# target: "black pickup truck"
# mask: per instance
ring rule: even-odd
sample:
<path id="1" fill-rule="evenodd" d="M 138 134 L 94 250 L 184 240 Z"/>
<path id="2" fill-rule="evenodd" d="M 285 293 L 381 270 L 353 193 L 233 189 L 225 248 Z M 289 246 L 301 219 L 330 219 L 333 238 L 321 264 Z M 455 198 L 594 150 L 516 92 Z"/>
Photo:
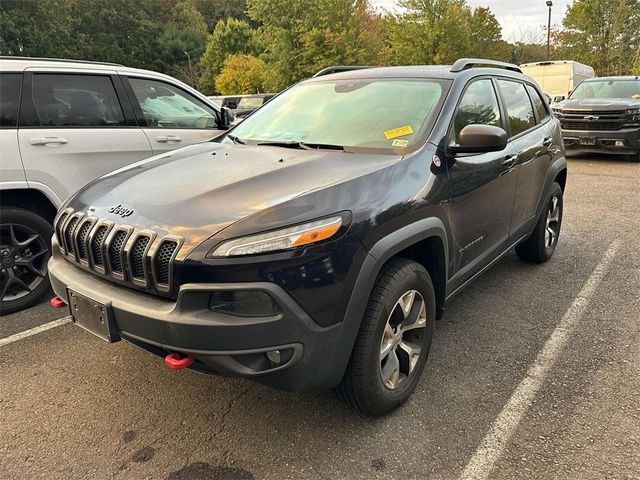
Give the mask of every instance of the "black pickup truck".
<path id="1" fill-rule="evenodd" d="M 515 66 L 487 60 L 461 59 L 452 66 L 421 66 L 357 69 L 320 75 L 291 87 L 216 140 L 164 154 L 102 177 L 85 187 L 63 206 L 56 220 L 49 271 L 58 304 L 68 303 L 75 323 L 108 341 L 124 339 L 163 357 L 170 368 L 186 368 L 229 376 L 242 376 L 280 389 L 334 388 L 346 403 L 369 414 L 385 414 L 403 403 L 416 387 L 426 363 L 436 319 L 441 318 L 447 301 L 514 247 L 522 260 L 541 263 L 551 258 L 559 238 L 567 170 L 559 123 L 550 111 L 538 87 Z"/>
<path id="2" fill-rule="evenodd" d="M 585 80 L 579 84 L 568 99 L 553 105 L 554 114 L 560 119 L 566 148 L 590 152 L 601 152 L 630 155 L 634 161 L 640 161 L 640 76 L 631 77 L 603 77 Z"/>

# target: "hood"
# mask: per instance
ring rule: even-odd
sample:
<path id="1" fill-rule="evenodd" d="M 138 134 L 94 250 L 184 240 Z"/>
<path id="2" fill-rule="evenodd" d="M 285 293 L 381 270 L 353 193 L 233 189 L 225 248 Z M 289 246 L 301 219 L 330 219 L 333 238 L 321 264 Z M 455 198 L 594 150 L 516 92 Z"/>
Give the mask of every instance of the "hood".
<path id="1" fill-rule="evenodd" d="M 568 99 L 554 104 L 554 108 L 560 108 L 564 110 L 602 111 L 623 110 L 630 108 L 640 108 L 640 99 L 626 98 L 590 98 L 586 99 Z"/>
<path id="2" fill-rule="evenodd" d="M 139 229 L 152 229 L 161 234 L 173 234 L 185 237 L 185 246 L 193 247 L 236 221 L 305 194 L 356 178 L 395 163 L 403 157 L 398 155 L 351 153 L 321 150 L 297 150 L 278 147 L 223 144 L 207 142 L 178 150 L 146 160 L 103 176 L 86 186 L 67 203 L 75 210 Z"/>

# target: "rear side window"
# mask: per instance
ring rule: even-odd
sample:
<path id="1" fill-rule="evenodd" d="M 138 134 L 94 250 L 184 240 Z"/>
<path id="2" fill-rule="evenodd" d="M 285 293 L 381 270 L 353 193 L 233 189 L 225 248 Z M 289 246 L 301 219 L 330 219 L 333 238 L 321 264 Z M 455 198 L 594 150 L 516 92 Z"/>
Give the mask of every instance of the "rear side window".
<path id="1" fill-rule="evenodd" d="M 481 124 L 502 127 L 499 105 L 493 83 L 488 79 L 476 81 L 469 85 L 464 93 L 455 116 L 454 122 L 456 141 L 458 141 L 460 131 L 466 126 L 472 124 Z"/>
<path id="2" fill-rule="evenodd" d="M 23 75 L 19 73 L 0 73 L 0 127 L 16 127 L 17 123 L 19 104 L 21 80 Z"/>
<path id="3" fill-rule="evenodd" d="M 217 128 L 216 115 L 214 110 L 198 99 L 176 87 L 167 83 L 148 79 L 128 78 L 141 108 L 148 127 L 157 128 L 173 128 L 206 129 Z"/>
<path id="4" fill-rule="evenodd" d="M 536 89 L 529 85 L 527 85 L 527 91 L 528 91 L 538 118 L 538 120 L 541 124 L 549 115 L 544 101 L 540 96 Z"/>
<path id="5" fill-rule="evenodd" d="M 30 119 L 31 126 L 54 127 L 120 127 L 126 124 L 123 112 L 110 77 L 102 75 L 44 74 L 34 74 L 33 81 L 32 97 L 35 109 L 34 118 Z"/>
<path id="6" fill-rule="evenodd" d="M 536 125 L 533 107 L 523 84 L 522 83 L 499 79 L 498 83 L 503 96 L 508 117 L 511 127 L 511 135 L 514 136 L 531 128 Z"/>

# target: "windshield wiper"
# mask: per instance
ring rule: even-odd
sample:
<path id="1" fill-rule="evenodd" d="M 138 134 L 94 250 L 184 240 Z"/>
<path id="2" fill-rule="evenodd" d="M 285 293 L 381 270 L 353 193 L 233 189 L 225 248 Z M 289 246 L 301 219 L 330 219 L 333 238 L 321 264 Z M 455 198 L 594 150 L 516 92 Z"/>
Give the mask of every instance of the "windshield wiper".
<path id="1" fill-rule="evenodd" d="M 240 144 L 245 144 L 245 141 L 244 141 L 236 136 L 232 135 L 227 135 L 227 139 L 228 137 L 233 143 Z"/>
<path id="2" fill-rule="evenodd" d="M 344 151 L 344 147 L 340 145 L 329 144 L 315 143 L 309 143 L 298 141 L 263 141 L 256 144 L 262 146 L 277 146 L 285 148 L 290 148 L 306 150 L 327 149 Z"/>

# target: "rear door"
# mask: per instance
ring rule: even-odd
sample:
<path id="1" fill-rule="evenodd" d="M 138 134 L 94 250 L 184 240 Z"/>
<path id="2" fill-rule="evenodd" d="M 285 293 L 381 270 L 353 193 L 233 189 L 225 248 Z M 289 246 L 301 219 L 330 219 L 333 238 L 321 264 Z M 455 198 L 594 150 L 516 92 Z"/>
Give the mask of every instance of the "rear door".
<path id="1" fill-rule="evenodd" d="M 157 154 L 196 143 L 212 139 L 222 133 L 218 128 L 218 112 L 211 106 L 179 86 L 162 80 L 156 79 L 129 76 L 127 87 L 139 122 L 153 149 L 153 153 Z"/>
<path id="2" fill-rule="evenodd" d="M 119 78 L 114 72 L 84 73 L 62 69 L 49 69 L 42 71 L 27 68 L 23 85 L 18 136 L 21 155 L 29 185 L 46 191 L 63 201 L 88 182 L 113 170 L 151 156 L 151 147 L 145 135 L 136 123 L 131 106 Z"/>
<path id="3" fill-rule="evenodd" d="M 500 78 L 497 82 L 504 104 L 508 121 L 508 131 L 510 135 L 510 142 L 517 153 L 517 159 L 513 166 L 517 168 L 517 186 L 510 231 L 514 241 L 519 237 L 530 231 L 536 219 L 535 215 L 542 193 L 552 156 L 550 149 L 552 145 L 552 137 L 547 128 L 550 118 L 546 105 L 534 88 L 519 81 Z"/>
<path id="4" fill-rule="evenodd" d="M 22 166 L 18 145 L 18 119 L 19 103 L 22 80 L 22 72 L 0 72 L 0 178 L 0 185 L 4 188 L 22 188 L 26 186 L 24 170 Z"/>
<path id="5" fill-rule="evenodd" d="M 454 245 L 458 253 L 450 288 L 456 289 L 475 273 L 488 264 L 505 249 L 509 238 L 509 227 L 512 214 L 517 175 L 511 163 L 515 153 L 508 144 L 506 150 L 476 154 L 458 154 L 447 162 L 450 187 L 450 222 Z M 503 114 L 500 108 L 494 82 L 489 78 L 482 78 L 469 83 L 466 87 L 455 113 L 450 141 L 455 141 L 463 127 L 470 124 L 485 124 L 505 128 Z"/>

